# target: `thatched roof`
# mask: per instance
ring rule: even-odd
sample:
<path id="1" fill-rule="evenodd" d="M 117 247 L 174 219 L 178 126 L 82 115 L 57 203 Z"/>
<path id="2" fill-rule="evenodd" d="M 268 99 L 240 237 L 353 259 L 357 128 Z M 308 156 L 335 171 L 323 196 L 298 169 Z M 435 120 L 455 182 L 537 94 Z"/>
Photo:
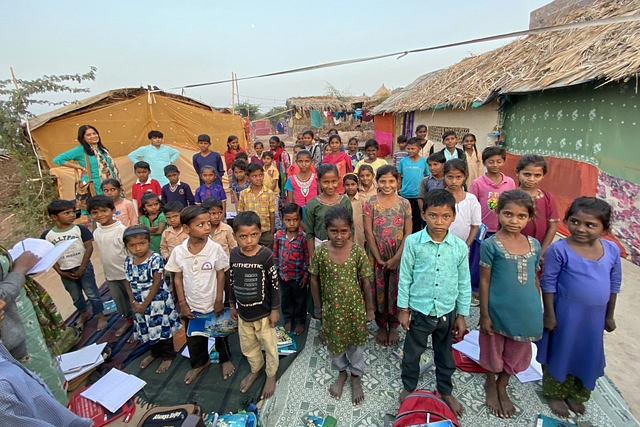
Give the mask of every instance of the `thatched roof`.
<path id="1" fill-rule="evenodd" d="M 186 104 L 207 110 L 231 114 L 231 110 L 226 108 L 222 109 L 212 107 L 199 101 L 183 96 L 155 90 L 150 93 L 147 89 L 141 87 L 139 88 L 125 88 L 112 90 L 98 94 L 70 104 L 50 112 L 39 115 L 29 120 L 30 129 L 34 130 L 48 122 L 63 116 L 77 115 L 98 109 L 111 104 L 125 100 L 132 99 L 142 95 L 161 96 L 177 100 Z"/>
<path id="2" fill-rule="evenodd" d="M 427 81 L 435 77 L 441 70 L 430 72 L 419 77 L 413 82 L 404 88 L 395 90 L 386 100 L 372 110 L 372 114 L 378 114 L 395 112 L 395 105 L 412 94 L 415 89 Z"/>
<path id="3" fill-rule="evenodd" d="M 480 55 L 469 57 L 446 69 L 419 85 L 409 94 L 393 101 L 394 95 L 375 109 L 379 112 L 411 111 L 444 105 L 456 108 L 465 108 L 471 103 L 484 100 L 492 93 L 512 93 L 537 91 L 550 88 L 574 85 L 597 79 L 604 83 L 624 79 L 637 74 L 640 70 L 640 22 L 630 22 L 558 31 L 528 36 L 514 41 L 502 47 Z M 598 0 L 593 5 L 580 9 L 557 21 L 554 25 L 636 14 L 640 8 L 640 0 Z"/>
<path id="4" fill-rule="evenodd" d="M 350 110 L 351 108 L 352 100 L 342 100 L 332 96 L 313 96 L 309 97 L 294 97 L 286 99 L 286 105 L 288 109 L 293 109 L 299 112 L 304 112 L 312 110 L 327 111 L 337 111 Z"/>

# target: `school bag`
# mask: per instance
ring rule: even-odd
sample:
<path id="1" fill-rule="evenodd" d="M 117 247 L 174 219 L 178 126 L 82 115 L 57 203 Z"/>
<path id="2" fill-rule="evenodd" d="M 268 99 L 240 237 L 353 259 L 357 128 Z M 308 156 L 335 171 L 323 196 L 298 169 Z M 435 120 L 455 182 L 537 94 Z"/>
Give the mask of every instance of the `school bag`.
<path id="1" fill-rule="evenodd" d="M 451 425 L 455 427 L 459 427 L 458 421 L 454 413 L 449 407 L 436 393 L 421 389 L 417 389 L 405 398 L 401 404 L 392 427 L 405 427 L 430 423 L 434 423 L 440 421 L 450 421 Z"/>

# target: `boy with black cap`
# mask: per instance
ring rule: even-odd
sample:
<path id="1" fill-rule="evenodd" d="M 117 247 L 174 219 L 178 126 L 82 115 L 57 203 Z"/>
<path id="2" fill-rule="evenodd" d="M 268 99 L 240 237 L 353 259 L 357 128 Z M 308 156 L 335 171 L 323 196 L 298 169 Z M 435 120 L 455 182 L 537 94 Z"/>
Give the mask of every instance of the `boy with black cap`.
<path id="1" fill-rule="evenodd" d="M 213 166 L 216 172 L 216 176 L 214 183 L 218 185 L 223 186 L 221 179 L 225 172 L 220 154 L 210 150 L 211 141 L 209 135 L 205 134 L 198 135 L 197 143 L 200 149 L 200 152 L 195 154 L 192 159 L 194 169 L 196 173 L 200 178 L 200 185 L 205 184 L 201 177 L 201 168 L 207 165 Z"/>

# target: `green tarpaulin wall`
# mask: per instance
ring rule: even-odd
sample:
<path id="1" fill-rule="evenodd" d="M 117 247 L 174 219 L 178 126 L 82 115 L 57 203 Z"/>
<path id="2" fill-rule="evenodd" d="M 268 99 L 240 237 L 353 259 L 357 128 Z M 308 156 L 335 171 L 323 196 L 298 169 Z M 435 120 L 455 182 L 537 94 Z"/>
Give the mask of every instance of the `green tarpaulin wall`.
<path id="1" fill-rule="evenodd" d="M 521 154 L 533 153 L 591 163 L 610 175 L 640 184 L 640 95 L 636 93 L 636 82 L 635 78 L 626 82 L 610 83 L 598 88 L 594 82 L 560 89 L 555 89 L 519 96 L 509 96 L 504 113 L 504 140 L 508 151 L 514 154 Z"/>

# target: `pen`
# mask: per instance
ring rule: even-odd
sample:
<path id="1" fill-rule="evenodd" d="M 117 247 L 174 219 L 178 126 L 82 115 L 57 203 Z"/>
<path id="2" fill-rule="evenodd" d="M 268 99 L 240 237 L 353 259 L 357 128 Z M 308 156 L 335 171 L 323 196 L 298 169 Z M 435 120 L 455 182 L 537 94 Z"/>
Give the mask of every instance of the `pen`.
<path id="1" fill-rule="evenodd" d="M 24 253 L 26 251 L 24 243 L 24 239 L 23 241 L 21 241 L 23 252 Z"/>

